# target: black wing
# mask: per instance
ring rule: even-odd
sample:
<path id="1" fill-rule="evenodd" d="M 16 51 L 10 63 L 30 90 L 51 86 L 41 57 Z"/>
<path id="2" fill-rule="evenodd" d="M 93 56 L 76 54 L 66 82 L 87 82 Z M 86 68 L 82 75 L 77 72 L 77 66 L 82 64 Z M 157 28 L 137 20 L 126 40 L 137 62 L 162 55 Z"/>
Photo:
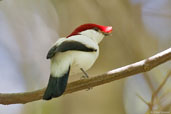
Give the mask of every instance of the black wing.
<path id="1" fill-rule="evenodd" d="M 91 47 L 87 47 L 86 45 L 76 41 L 65 41 L 58 46 L 53 46 L 49 51 L 47 55 L 47 59 L 51 58 L 58 52 L 64 52 L 73 50 L 78 51 L 90 52 L 94 52 L 98 50 Z"/>

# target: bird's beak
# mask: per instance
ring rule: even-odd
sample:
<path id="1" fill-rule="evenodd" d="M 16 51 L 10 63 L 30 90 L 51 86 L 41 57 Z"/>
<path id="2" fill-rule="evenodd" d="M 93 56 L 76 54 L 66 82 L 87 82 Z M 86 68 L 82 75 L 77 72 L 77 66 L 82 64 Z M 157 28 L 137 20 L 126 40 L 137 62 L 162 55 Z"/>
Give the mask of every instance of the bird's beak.
<path id="1" fill-rule="evenodd" d="M 105 37 L 106 36 L 111 36 L 113 34 L 109 33 L 103 33 Z"/>
<path id="2" fill-rule="evenodd" d="M 112 26 L 106 26 L 102 33 L 105 35 L 103 36 L 107 36 L 111 35 L 112 30 Z"/>

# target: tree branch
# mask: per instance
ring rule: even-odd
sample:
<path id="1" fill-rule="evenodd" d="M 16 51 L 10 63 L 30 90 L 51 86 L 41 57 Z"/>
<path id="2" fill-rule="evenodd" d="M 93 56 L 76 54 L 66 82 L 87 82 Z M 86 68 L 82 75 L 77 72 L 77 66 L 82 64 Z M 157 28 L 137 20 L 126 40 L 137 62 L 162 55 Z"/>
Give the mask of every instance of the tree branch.
<path id="1" fill-rule="evenodd" d="M 67 85 L 67 88 L 64 94 L 67 94 L 85 89 L 92 87 L 93 87 L 107 83 L 130 76 L 140 73 L 148 71 L 157 66 L 167 61 L 171 60 L 171 48 L 170 48 L 166 50 L 146 59 L 129 65 L 119 68 L 115 69 L 105 73 L 88 79 L 84 79 L 72 82 Z M 19 93 L 10 93 L 8 94 L 4 93 L 0 93 L 0 104 L 5 104 L 3 105 L 12 104 L 19 104 L 17 103 L 24 104 L 29 102 L 36 101 L 42 99 L 42 97 L 46 88 L 42 88 L 44 89 L 36 90 L 38 91 Z"/>

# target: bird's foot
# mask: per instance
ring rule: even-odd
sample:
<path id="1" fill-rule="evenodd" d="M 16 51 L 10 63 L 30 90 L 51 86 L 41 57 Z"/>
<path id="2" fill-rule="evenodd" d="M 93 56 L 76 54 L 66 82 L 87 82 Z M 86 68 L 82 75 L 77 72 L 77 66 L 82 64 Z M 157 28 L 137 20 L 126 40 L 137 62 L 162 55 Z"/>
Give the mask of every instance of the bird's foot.
<path id="1" fill-rule="evenodd" d="M 85 79 L 89 78 L 88 74 L 85 72 L 83 68 L 80 68 L 80 69 L 83 73 L 84 74 L 81 78 L 81 79 Z"/>
<path id="2" fill-rule="evenodd" d="M 94 88 L 90 87 L 85 90 L 88 91 Z"/>
<path id="3" fill-rule="evenodd" d="M 89 77 L 87 73 L 86 74 L 86 70 L 85 72 L 83 68 L 80 68 L 80 69 L 83 73 L 84 75 L 80 78 L 83 79 L 88 79 Z M 92 87 L 88 88 L 85 90 L 88 91 L 92 89 Z"/>

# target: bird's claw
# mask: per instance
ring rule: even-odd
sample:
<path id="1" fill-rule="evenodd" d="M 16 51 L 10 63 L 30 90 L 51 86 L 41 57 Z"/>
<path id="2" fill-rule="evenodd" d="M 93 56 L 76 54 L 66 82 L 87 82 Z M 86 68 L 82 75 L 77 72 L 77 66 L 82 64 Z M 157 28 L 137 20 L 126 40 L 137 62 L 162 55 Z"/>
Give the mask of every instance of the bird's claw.
<path id="1" fill-rule="evenodd" d="M 88 79 L 89 77 L 87 73 L 85 72 L 83 68 L 80 68 L 80 69 L 83 73 L 84 75 L 80 78 L 83 79 Z M 88 90 L 92 89 L 91 86 L 90 88 L 87 88 L 86 91 L 90 91 Z"/>
<path id="2" fill-rule="evenodd" d="M 90 87 L 85 90 L 88 91 L 94 88 Z"/>
<path id="3" fill-rule="evenodd" d="M 88 79 L 90 77 L 88 77 L 84 75 L 83 76 L 82 75 L 80 79 Z"/>

